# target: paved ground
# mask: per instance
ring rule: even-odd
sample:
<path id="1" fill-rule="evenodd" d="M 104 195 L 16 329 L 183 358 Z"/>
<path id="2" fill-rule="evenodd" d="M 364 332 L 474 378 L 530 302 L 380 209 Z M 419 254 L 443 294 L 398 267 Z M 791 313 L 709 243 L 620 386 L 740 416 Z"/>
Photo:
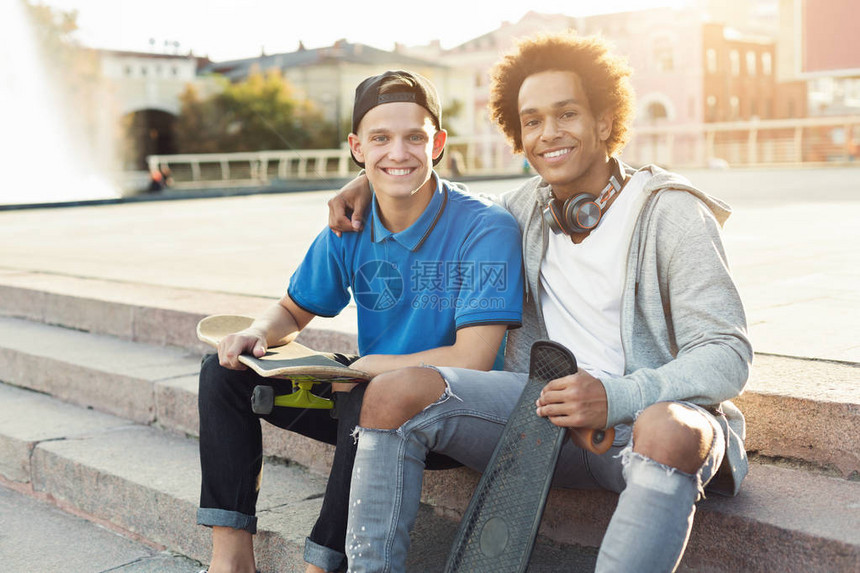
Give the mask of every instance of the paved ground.
<path id="1" fill-rule="evenodd" d="M 325 202 L 333 193 L 318 192 L 0 212 L 0 271 L 23 270 L 270 297 L 279 296 L 312 239 L 327 221 Z M 758 352 L 860 363 L 860 326 L 857 321 L 860 293 L 860 168 L 734 171 L 698 171 L 686 173 L 697 185 L 728 201 L 736 210 L 725 227 L 725 241 L 731 264 L 747 307 L 754 345 Z M 471 183 L 477 191 L 496 193 L 512 188 L 518 180 Z"/>
<path id="2" fill-rule="evenodd" d="M 84 519 L 70 515 L 51 505 L 4 488 L 0 486 L 0 562 L 3 573 L 91 573 L 102 572 L 131 573 L 196 573 L 202 569 L 200 564 L 183 557 L 174 555 L 126 538 Z"/>

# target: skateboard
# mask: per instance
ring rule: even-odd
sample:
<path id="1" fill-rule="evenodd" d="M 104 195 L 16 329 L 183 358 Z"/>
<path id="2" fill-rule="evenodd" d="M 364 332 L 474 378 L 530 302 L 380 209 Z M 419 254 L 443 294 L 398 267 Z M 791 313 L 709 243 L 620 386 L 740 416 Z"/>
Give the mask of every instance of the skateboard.
<path id="1" fill-rule="evenodd" d="M 577 372 L 576 360 L 565 347 L 550 341 L 537 341 L 531 348 L 529 379 L 506 425 L 462 519 L 446 564 L 445 573 L 476 573 L 521 572 L 527 569 L 557 462 L 566 434 L 566 429 L 552 424 L 547 418 L 536 416 L 535 403 L 547 382 Z M 615 430 L 599 431 L 578 429 L 579 438 L 592 451 L 603 454 L 612 444 Z"/>
<path id="2" fill-rule="evenodd" d="M 370 380 L 371 375 L 345 366 L 328 355 L 313 350 L 296 342 L 284 345 L 268 348 L 266 354 L 259 358 L 247 354 L 239 355 L 239 362 L 247 366 L 262 377 L 283 378 L 293 382 L 294 393 L 275 396 L 273 386 L 259 385 L 254 388 L 252 399 L 252 410 L 258 414 L 269 414 L 274 406 L 328 409 L 333 407 L 331 400 L 319 397 L 311 392 L 313 385 L 320 382 L 362 382 Z M 201 320 L 197 326 L 197 335 L 200 340 L 216 348 L 221 340 L 227 335 L 238 332 L 250 326 L 254 319 L 248 316 L 238 315 L 212 315 Z"/>

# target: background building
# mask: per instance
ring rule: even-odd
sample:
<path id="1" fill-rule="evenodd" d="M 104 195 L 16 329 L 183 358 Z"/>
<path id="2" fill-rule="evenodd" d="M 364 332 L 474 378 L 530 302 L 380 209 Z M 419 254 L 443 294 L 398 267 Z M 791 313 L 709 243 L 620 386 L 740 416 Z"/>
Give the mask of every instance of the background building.
<path id="1" fill-rule="evenodd" d="M 524 167 L 522 158 L 513 155 L 487 114 L 490 67 L 523 36 L 568 30 L 605 36 L 630 60 L 638 105 L 632 140 L 623 155 L 633 165 L 653 162 L 670 166 L 781 164 L 815 161 L 845 162 L 853 159 L 860 136 L 860 39 L 850 30 L 855 0 L 692 0 L 685 9 L 665 8 L 582 17 L 532 12 L 453 48 L 443 49 L 438 41 L 420 47 L 397 44 L 392 52 L 342 40 L 325 48 L 307 49 L 300 44 L 295 51 L 220 62 L 187 56 L 120 52 L 101 52 L 102 68 L 126 131 L 137 144 L 126 156 L 125 167 L 139 166 L 147 155 L 173 153 L 171 129 L 179 108 L 179 95 L 189 82 L 204 94 L 218 89 L 217 76 L 238 83 L 254 72 L 279 71 L 298 98 L 310 100 L 336 128 L 341 148 L 349 129 L 355 85 L 366 77 L 390 69 L 412 69 L 435 82 L 447 113 L 442 121 L 452 133 L 446 165 L 455 157 L 461 160 L 458 169 L 474 174 L 518 171 Z"/>
<path id="2" fill-rule="evenodd" d="M 232 81 L 245 80 L 250 73 L 278 70 L 295 91 L 299 98 L 312 100 L 322 112 L 324 118 L 338 127 L 340 141 L 345 142 L 350 129 L 355 87 L 366 78 L 393 69 L 406 69 L 422 74 L 433 82 L 437 88 L 443 107 L 443 124 L 456 133 L 469 133 L 474 120 L 474 109 L 466 104 L 475 97 L 471 79 L 468 74 L 446 64 L 412 56 L 403 52 L 382 50 L 366 45 L 340 40 L 332 46 L 307 50 L 301 44 L 295 52 L 267 55 L 233 61 L 212 63 L 203 68 L 203 72 L 223 75 Z M 445 115 L 444 110 L 457 110 L 455 115 Z"/>
<path id="3" fill-rule="evenodd" d="M 153 154 L 165 154 L 176 153 L 174 123 L 180 111 L 180 96 L 190 82 L 206 93 L 211 93 L 218 89 L 217 82 L 200 74 L 201 70 L 209 63 L 208 59 L 187 55 L 175 55 L 141 52 L 98 50 L 101 74 L 111 95 L 110 100 L 115 108 L 111 111 L 120 117 L 120 127 L 124 141 L 122 162 L 124 169 L 143 169 L 146 165 L 146 157 Z"/>

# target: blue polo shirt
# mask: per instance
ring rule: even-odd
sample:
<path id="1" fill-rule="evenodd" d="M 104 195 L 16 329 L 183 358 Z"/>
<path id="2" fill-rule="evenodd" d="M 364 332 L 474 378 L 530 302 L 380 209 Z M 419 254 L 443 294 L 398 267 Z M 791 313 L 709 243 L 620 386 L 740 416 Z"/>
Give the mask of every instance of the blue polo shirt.
<path id="1" fill-rule="evenodd" d="M 328 227 L 317 236 L 299 267 L 291 278 L 287 293 L 300 307 L 318 316 L 335 316 L 354 298 L 357 307 L 359 354 L 406 354 L 454 344 L 457 329 L 474 325 L 501 324 L 517 327 L 521 324 L 523 293 L 520 232 L 514 218 L 501 207 L 453 187 L 433 174 L 437 185 L 431 200 L 420 217 L 408 228 L 398 233 L 389 232 L 380 221 L 375 196 L 370 219 L 362 231 L 337 237 Z"/>

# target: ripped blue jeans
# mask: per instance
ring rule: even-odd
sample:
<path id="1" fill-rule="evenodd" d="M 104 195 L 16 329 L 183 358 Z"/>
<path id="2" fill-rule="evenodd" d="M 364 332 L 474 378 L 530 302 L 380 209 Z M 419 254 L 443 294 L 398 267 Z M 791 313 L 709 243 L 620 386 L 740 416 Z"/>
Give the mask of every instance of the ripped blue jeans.
<path id="1" fill-rule="evenodd" d="M 484 372 L 450 368 L 437 368 L 448 386 L 439 400 L 395 430 L 357 428 L 358 444 L 350 494 L 346 549 L 350 572 L 404 572 L 410 534 L 419 507 L 425 461 L 428 450 L 442 453 L 478 471 L 484 470 L 506 421 L 517 401 L 527 378 L 526 374 L 494 371 Z M 569 439 L 564 445 L 552 486 L 582 489 L 601 488 L 620 493 L 619 503 L 605 535 L 598 558 L 597 571 L 672 571 L 679 561 L 688 538 L 696 502 L 703 496 L 703 487 L 716 473 L 725 452 L 723 430 L 710 413 L 694 404 L 681 403 L 707 416 L 714 428 L 715 438 L 709 456 L 697 474 L 691 475 L 663 466 L 632 451 L 631 427 L 617 426 L 615 442 L 608 452 L 599 456 L 578 448 Z"/>

